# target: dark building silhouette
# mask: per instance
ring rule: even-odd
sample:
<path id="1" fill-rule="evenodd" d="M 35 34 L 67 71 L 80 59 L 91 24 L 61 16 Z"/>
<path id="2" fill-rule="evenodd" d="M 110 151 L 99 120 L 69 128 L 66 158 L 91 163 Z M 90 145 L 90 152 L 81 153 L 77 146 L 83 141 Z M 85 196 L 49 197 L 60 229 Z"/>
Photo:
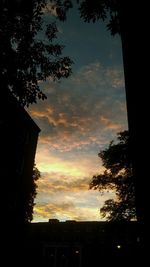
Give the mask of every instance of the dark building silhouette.
<path id="1" fill-rule="evenodd" d="M 0 109 L 0 137 L 1 157 L 0 166 L 1 188 L 3 195 L 1 202 L 2 209 L 1 210 L 3 218 L 5 225 L 8 221 L 20 223 L 24 215 L 25 197 L 28 190 L 30 190 L 30 185 L 31 181 L 35 155 L 37 143 L 38 136 L 40 129 L 31 118 L 24 108 L 20 105 L 16 98 L 13 97 L 10 92 L 5 92 L 5 95 L 1 98 Z"/>
<path id="2" fill-rule="evenodd" d="M 47 223 L 32 223 L 27 226 L 26 233 L 26 249 L 28 256 L 35 266 L 50 267 L 93 267 L 105 265 L 106 266 L 133 266 L 141 249 L 140 228 L 137 222 L 112 222 L 114 223 L 106 222 L 80 222 L 72 221 L 60 222 L 56 220 L 51 220 Z"/>

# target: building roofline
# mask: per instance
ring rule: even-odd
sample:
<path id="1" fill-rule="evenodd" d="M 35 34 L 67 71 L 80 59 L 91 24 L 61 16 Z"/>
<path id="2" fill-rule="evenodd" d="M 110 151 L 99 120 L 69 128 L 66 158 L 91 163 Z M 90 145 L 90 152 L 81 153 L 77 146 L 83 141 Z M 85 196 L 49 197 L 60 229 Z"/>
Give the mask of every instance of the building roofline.
<path id="1" fill-rule="evenodd" d="M 37 125 L 33 119 L 24 107 L 22 106 L 21 105 L 15 96 L 13 96 L 13 94 L 8 90 L 7 89 L 4 93 L 3 91 L 4 95 L 4 99 L 7 99 L 8 101 L 8 105 L 11 104 L 15 106 L 18 110 L 18 111 L 24 115 L 24 117 L 26 117 L 28 122 L 30 122 L 34 128 L 35 128 L 38 133 L 41 131 L 41 130 L 38 125 Z M 5 106 L 3 107 L 7 106 L 7 101 L 4 100 L 3 106 Z M 10 111 L 11 113 L 10 109 L 8 110 L 9 114 L 7 115 L 10 115 Z M 8 111 L 6 110 L 5 110 L 6 112 Z"/>

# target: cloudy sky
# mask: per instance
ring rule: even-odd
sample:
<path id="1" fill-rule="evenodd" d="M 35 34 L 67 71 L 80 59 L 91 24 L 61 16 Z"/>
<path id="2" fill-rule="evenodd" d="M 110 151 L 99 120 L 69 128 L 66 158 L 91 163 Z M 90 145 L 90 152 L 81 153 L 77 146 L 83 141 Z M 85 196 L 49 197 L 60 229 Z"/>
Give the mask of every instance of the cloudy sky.
<path id="1" fill-rule="evenodd" d="M 111 37 L 103 23 L 87 24 L 80 20 L 79 15 L 76 10 L 72 10 L 69 14 L 67 21 L 63 23 L 58 23 L 59 32 L 58 37 L 59 42 L 65 45 L 64 54 L 71 57 L 74 62 L 73 69 L 73 74 L 67 79 L 60 82 L 52 82 L 50 79 L 46 82 L 40 84 L 48 98 L 46 101 L 31 106 L 29 111 L 32 117 L 41 130 L 38 141 L 36 156 L 36 164 L 41 173 L 41 177 L 38 183 L 38 193 L 35 200 L 34 217 L 34 221 L 47 221 L 51 218 L 56 218 L 62 221 L 67 220 L 101 220 L 99 210 L 106 199 L 112 197 L 112 193 L 107 193 L 102 195 L 97 191 L 89 190 L 89 183 L 93 175 L 102 172 L 103 168 L 98 154 L 100 150 L 106 148 L 111 140 L 115 138 L 117 132 L 127 129 L 126 104 L 125 97 L 121 42 L 119 36 Z M 48 15 L 45 19 L 49 20 Z"/>

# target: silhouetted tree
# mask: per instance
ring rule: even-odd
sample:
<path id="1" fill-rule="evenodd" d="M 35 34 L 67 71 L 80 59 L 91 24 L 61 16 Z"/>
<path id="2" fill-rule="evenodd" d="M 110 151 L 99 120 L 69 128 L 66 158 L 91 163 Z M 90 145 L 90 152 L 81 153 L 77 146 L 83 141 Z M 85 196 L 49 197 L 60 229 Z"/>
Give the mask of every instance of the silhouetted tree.
<path id="1" fill-rule="evenodd" d="M 113 140 L 110 144 L 109 147 L 99 153 L 99 157 L 101 158 L 104 168 L 105 166 L 105 171 L 101 174 L 93 176 L 92 180 L 90 183 L 90 188 L 97 189 L 101 192 L 103 192 L 110 189 L 116 192 L 116 199 L 110 199 L 105 201 L 104 206 L 100 210 L 101 214 L 109 220 L 113 221 L 118 220 L 130 220 L 136 218 L 135 199 L 135 193 L 133 179 L 133 173 L 131 159 L 130 155 L 129 140 L 129 135 L 128 131 L 118 133 L 118 141 L 116 144 Z"/>
<path id="2" fill-rule="evenodd" d="M 17 196 L 17 200 L 16 205 L 14 208 L 14 210 L 11 216 L 14 218 L 14 223 L 15 221 L 16 225 L 24 225 L 24 223 L 31 222 L 33 218 L 33 211 L 35 203 L 35 198 L 37 194 L 37 182 L 38 180 L 41 176 L 40 172 L 36 166 L 35 164 L 34 164 L 32 172 L 27 176 L 22 177 L 22 179 L 18 189 Z"/>
<path id="3" fill-rule="evenodd" d="M 40 172 L 36 166 L 35 164 L 34 164 L 32 176 L 32 179 L 29 179 L 29 186 L 26 188 L 29 190 L 26 190 L 25 195 L 25 207 L 24 205 L 25 209 L 24 214 L 25 214 L 25 218 L 24 218 L 26 222 L 31 222 L 33 218 L 33 209 L 35 204 L 34 201 L 37 194 L 37 182 L 38 180 L 41 176 Z"/>
<path id="4" fill-rule="evenodd" d="M 71 72 L 71 64 L 73 63 L 69 57 L 61 57 L 63 46 L 55 42 L 56 37 L 58 30 L 54 21 L 49 24 L 44 26 L 43 21 L 43 17 L 47 0 L 33 0 L 29 1 L 19 0 L 1 0 L 0 3 L 0 75 L 1 86 L 3 90 L 9 89 L 14 96 L 18 99 L 23 106 L 31 104 L 37 101 L 37 99 L 45 99 L 46 96 L 39 86 L 39 81 L 45 81 L 48 77 L 53 80 L 58 80 L 62 78 L 67 78 Z M 42 32 L 42 37 L 38 34 Z"/>
<path id="5" fill-rule="evenodd" d="M 50 5 L 51 9 L 55 10 L 55 12 L 60 20 L 64 21 L 67 17 L 67 13 L 69 9 L 73 7 L 75 4 L 79 4 L 77 5 L 80 15 L 80 17 L 86 22 L 94 22 L 98 20 L 108 21 L 107 22 L 107 26 L 108 30 L 110 30 L 112 35 L 115 35 L 116 33 L 120 33 L 120 26 L 118 12 L 118 8 L 119 8 L 117 0 L 93 0 L 95 1 L 87 0 L 74 0 L 76 1 L 70 0 L 47 0 L 47 3 L 51 3 Z"/>

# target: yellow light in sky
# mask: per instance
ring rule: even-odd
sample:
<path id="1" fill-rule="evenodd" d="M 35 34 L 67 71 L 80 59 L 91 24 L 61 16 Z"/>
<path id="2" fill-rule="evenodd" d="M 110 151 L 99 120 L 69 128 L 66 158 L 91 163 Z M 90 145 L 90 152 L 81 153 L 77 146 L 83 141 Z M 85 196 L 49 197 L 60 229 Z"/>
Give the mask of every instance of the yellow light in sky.
<path id="1" fill-rule="evenodd" d="M 37 165 L 38 169 L 42 172 L 47 172 L 51 173 L 52 172 L 57 173 L 61 173 L 63 175 L 67 175 L 69 174 L 74 177 L 84 176 L 85 174 L 84 170 L 81 170 L 80 168 L 72 166 L 72 164 L 67 164 L 59 162 L 45 163 L 47 162 L 41 162 L 37 163 Z"/>
<path id="2" fill-rule="evenodd" d="M 96 168 L 99 164 L 96 155 L 94 159 L 92 159 L 87 157 L 85 158 L 73 158 L 68 160 L 68 159 L 61 158 L 54 155 L 44 147 L 40 148 L 37 150 L 36 157 L 36 164 L 40 172 L 57 173 L 64 175 L 69 175 L 72 177 L 85 177 L 89 176 L 92 177 L 95 173 Z"/>

